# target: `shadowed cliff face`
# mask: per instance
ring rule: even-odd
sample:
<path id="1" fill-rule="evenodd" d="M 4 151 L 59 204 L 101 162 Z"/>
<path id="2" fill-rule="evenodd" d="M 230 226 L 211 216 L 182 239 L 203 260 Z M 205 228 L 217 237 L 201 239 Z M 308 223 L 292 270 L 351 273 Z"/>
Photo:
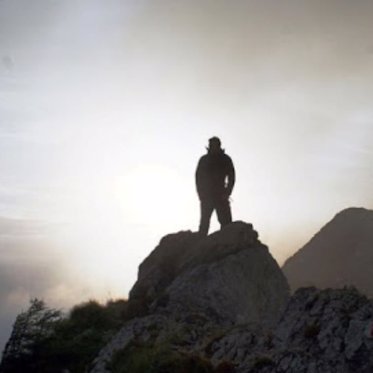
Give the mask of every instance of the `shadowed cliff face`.
<path id="1" fill-rule="evenodd" d="M 286 261 L 283 267 L 283 270 L 293 291 L 302 286 L 315 286 L 321 288 L 331 287 L 335 288 L 352 285 L 369 296 L 373 296 L 373 284 L 371 276 L 373 265 L 373 211 L 360 208 L 350 208 L 339 213 L 326 225 L 302 248 L 293 256 Z"/>
<path id="2" fill-rule="evenodd" d="M 253 230 L 252 225 L 241 222 L 236 222 L 209 236 L 201 238 L 198 234 L 190 232 L 182 232 L 166 236 L 161 241 L 159 245 L 140 266 L 138 280 L 130 293 L 130 301 L 144 300 L 153 312 L 159 308 L 172 312 L 182 312 L 199 311 L 223 321 L 232 323 L 253 322 L 270 323 L 275 321 L 280 314 L 288 298 L 289 288 L 285 278 L 276 262 L 269 253 L 268 248 L 259 241 L 257 232 Z"/>

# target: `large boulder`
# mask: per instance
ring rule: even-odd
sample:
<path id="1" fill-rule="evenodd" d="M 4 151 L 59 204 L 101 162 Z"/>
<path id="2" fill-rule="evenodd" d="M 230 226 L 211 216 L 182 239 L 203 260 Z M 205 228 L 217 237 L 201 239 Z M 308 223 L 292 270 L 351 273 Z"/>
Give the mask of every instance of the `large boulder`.
<path id="1" fill-rule="evenodd" d="M 168 364 L 182 366 L 183 371 L 216 372 L 212 367 L 223 363 L 223 371 L 232 372 L 233 362 L 225 366 L 225 361 L 229 356 L 218 344 L 218 351 L 214 351 L 211 347 L 226 334 L 232 332 L 229 342 L 236 343 L 236 335 L 233 331 L 237 329 L 245 341 L 249 338 L 257 346 L 262 329 L 273 327 L 280 318 L 289 298 L 289 287 L 286 279 L 278 265 L 269 252 L 268 248 L 259 241 L 257 233 L 249 223 L 235 222 L 205 238 L 189 230 L 165 236 L 154 250 L 140 265 L 138 279 L 130 292 L 129 303 L 135 317 L 126 323 L 113 339 L 102 349 L 93 363 L 91 373 L 108 373 L 115 370 L 117 363 L 124 372 L 139 355 L 156 372 L 176 371 Z M 232 346 L 232 354 L 242 357 L 250 351 L 241 349 L 237 354 Z M 206 360 L 211 367 L 205 365 Z M 148 369 L 143 367 L 141 371 Z"/>
<path id="2" fill-rule="evenodd" d="M 289 289 L 286 279 L 278 265 L 269 252 L 268 248 L 259 241 L 257 232 L 253 229 L 251 224 L 236 222 L 227 226 L 223 229 L 207 237 L 200 237 L 197 233 L 183 232 L 169 235 L 162 239 L 159 245 L 140 266 L 138 280 L 130 293 L 130 301 L 141 300 L 147 304 L 153 312 L 160 307 L 167 311 L 180 313 L 191 312 L 201 312 L 224 322 L 239 323 L 256 322 L 270 324 L 277 320 L 288 299 Z"/>

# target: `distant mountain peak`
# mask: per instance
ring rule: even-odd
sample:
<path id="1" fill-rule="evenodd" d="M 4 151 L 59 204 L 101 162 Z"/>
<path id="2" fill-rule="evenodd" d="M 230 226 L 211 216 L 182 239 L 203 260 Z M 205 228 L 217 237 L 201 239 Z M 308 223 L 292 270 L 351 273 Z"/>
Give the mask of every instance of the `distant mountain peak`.
<path id="1" fill-rule="evenodd" d="M 367 295 L 373 295 L 373 284 L 371 280 L 371 269 L 373 265 L 373 211 L 362 207 L 352 207 L 341 211 L 329 222 L 303 247 L 285 262 L 282 269 L 287 277 L 292 290 L 305 286 L 315 286 L 320 288 L 354 286 Z"/>

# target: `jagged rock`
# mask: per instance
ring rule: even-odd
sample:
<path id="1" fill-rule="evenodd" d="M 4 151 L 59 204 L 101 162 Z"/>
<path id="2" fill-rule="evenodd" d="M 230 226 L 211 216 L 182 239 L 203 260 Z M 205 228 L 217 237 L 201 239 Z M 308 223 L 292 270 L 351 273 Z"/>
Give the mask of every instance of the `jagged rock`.
<path id="1" fill-rule="evenodd" d="M 198 356 L 209 361 L 215 367 L 224 364 L 232 369 L 227 371 L 238 373 L 367 373 L 373 372 L 373 340 L 366 335 L 366 327 L 371 326 L 373 317 L 373 303 L 354 288 L 320 290 L 313 288 L 301 288 L 292 296 L 277 326 L 269 327 L 253 323 L 238 325 L 218 325 L 202 314 L 189 314 L 177 319 L 163 315 L 151 315 L 128 322 L 113 340 L 100 354 L 96 361 L 96 366 L 92 373 L 107 373 L 105 366 L 112 358 L 115 352 L 122 350 L 132 343 L 140 348 L 150 345 L 156 351 L 161 346 L 167 346 L 168 351 L 191 356 Z"/>
<path id="2" fill-rule="evenodd" d="M 90 372 L 93 373 L 110 373 L 108 366 L 112 360 L 115 353 L 126 348 L 135 338 L 137 341 L 146 342 L 150 337 L 149 329 L 163 329 L 167 322 L 167 318 L 157 315 L 152 315 L 141 318 L 136 318 L 128 322 L 100 352 L 96 359 L 92 363 L 93 367 Z"/>
<path id="3" fill-rule="evenodd" d="M 145 301 L 148 315 L 129 320 L 95 360 L 91 373 L 107 373 L 118 352 L 125 361 L 134 354 L 148 360 L 151 367 L 158 366 L 156 372 L 170 371 L 157 364 L 166 356 L 177 361 L 200 361 L 204 366 L 204 372 L 269 373 L 373 373 L 373 341 L 372 337 L 373 302 L 353 288 L 319 290 L 315 288 L 300 288 L 283 307 L 288 293 L 286 281 L 266 248 L 259 240 L 251 225 L 237 222 L 205 238 L 191 232 L 182 232 L 165 237 L 140 267 L 139 278 L 131 293 L 131 302 Z"/>
<path id="4" fill-rule="evenodd" d="M 319 290 L 315 288 L 301 288 L 291 298 L 283 315 L 276 327 L 266 330 L 254 329 L 252 325 L 248 325 L 228 330 L 220 338 L 213 341 L 209 350 L 213 352 L 211 358 L 217 360 L 227 358 L 234 363 L 237 373 L 351 373 L 356 372 L 373 373 L 373 341 L 366 334 L 366 327 L 371 325 L 371 321 L 373 317 L 373 303 L 353 288 Z"/>
<path id="5" fill-rule="evenodd" d="M 148 304 L 161 294 L 163 290 L 167 287 L 180 272 L 183 264 L 185 252 L 189 252 L 192 246 L 197 243 L 200 239 L 199 235 L 190 231 L 186 231 L 168 235 L 161 239 L 159 244 L 144 261 L 140 264 L 138 274 L 138 279 L 129 294 L 130 300 L 145 300 Z"/>
<path id="6" fill-rule="evenodd" d="M 212 345 L 211 341 L 224 334 L 235 325 L 251 323 L 259 330 L 262 325 L 273 325 L 279 318 L 289 296 L 289 289 L 286 279 L 276 262 L 269 253 L 268 248 L 259 241 L 257 232 L 253 230 L 252 225 L 241 222 L 236 222 L 207 237 L 202 237 L 198 234 L 190 232 L 181 232 L 164 237 L 158 246 L 140 266 L 138 279 L 130 293 L 129 304 L 147 304 L 147 315 L 127 323 L 101 352 L 95 361 L 91 373 L 105 373 L 110 362 L 117 351 L 124 351 L 134 340 L 138 344 L 151 343 L 155 350 L 171 340 L 175 341 L 169 348 L 183 353 L 203 355 Z M 242 358 L 246 352 L 244 340 L 237 343 L 240 348 L 234 355 Z M 212 360 L 217 364 L 222 360 L 216 353 Z M 224 353 L 226 358 L 231 355 Z"/>
<path id="7" fill-rule="evenodd" d="M 326 225 L 302 248 L 286 261 L 282 268 L 293 291 L 300 287 L 313 286 L 320 288 L 340 288 L 344 286 L 354 286 L 368 296 L 373 296 L 373 283 L 371 279 L 371 271 L 373 264 L 373 211 L 362 208 L 349 208 L 339 213 Z"/>
<path id="8" fill-rule="evenodd" d="M 153 312 L 159 305 L 171 312 L 204 312 L 224 322 L 239 323 L 255 322 L 266 323 L 273 323 L 279 316 L 288 298 L 289 290 L 286 280 L 277 263 L 270 254 L 267 247 L 259 242 L 257 232 L 253 230 L 252 225 L 241 222 L 236 222 L 205 238 L 201 238 L 197 233 L 183 232 L 167 236 L 161 241 L 159 245 L 141 265 L 139 271 L 139 279 L 130 293 L 130 301 L 144 297 L 152 304 L 151 308 Z"/>
<path id="9" fill-rule="evenodd" d="M 301 373 L 322 372 L 338 372 L 342 373 L 363 372 L 373 372 L 373 343 L 365 335 L 365 329 L 372 319 L 373 315 L 373 303 L 353 288 L 318 290 L 314 288 L 302 288 L 297 291 L 290 301 L 284 314 L 275 331 L 275 346 L 279 349 L 274 359 L 278 368 L 275 372 L 297 372 Z M 291 359 L 285 360 L 291 352 Z"/>

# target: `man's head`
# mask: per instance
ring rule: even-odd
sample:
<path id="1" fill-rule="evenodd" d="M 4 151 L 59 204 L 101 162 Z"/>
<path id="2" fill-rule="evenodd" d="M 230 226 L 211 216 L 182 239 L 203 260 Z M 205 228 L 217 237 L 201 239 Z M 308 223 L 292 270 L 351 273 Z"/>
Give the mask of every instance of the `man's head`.
<path id="1" fill-rule="evenodd" d="M 209 146 L 208 148 L 209 152 L 213 153 L 217 153 L 221 151 L 221 142 L 219 138 L 217 137 L 213 137 L 209 139 Z"/>

